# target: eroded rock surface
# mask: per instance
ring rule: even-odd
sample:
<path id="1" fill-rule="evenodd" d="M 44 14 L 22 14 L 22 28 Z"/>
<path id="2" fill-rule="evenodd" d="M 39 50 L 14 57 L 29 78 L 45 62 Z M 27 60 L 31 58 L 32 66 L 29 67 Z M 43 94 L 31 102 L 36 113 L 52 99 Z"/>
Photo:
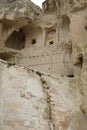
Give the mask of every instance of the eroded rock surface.
<path id="1" fill-rule="evenodd" d="M 0 60 L 0 79 L 0 130 L 63 130 L 87 130 L 87 68 L 87 0 L 46 0 L 44 1 L 41 9 L 36 5 L 29 0 L 0 0 Z"/>
<path id="2" fill-rule="evenodd" d="M 4 68 L 5 71 L 2 72 L 2 84 L 0 88 L 1 89 L 0 93 L 1 91 L 0 97 L 1 95 L 1 101 L 0 103 L 2 108 L 0 112 L 1 113 L 0 117 L 2 124 L 1 122 L 0 127 L 2 127 L 2 130 L 15 130 L 13 129 L 22 130 L 28 129 L 37 130 L 45 129 L 49 130 L 50 129 L 49 120 L 49 116 L 48 112 L 44 112 L 47 110 L 49 111 L 49 107 L 47 104 L 46 98 L 46 94 L 43 91 L 43 87 L 39 76 L 34 72 L 31 70 L 23 68 L 25 67 L 16 66 L 18 65 L 13 66 L 5 65 Z M 2 63 L 1 65 L 3 66 Z"/>
<path id="3" fill-rule="evenodd" d="M 0 126 L 1 130 L 16 130 L 14 129 L 21 130 L 83 130 L 81 129 L 87 130 L 87 119 L 81 108 L 82 103 L 82 99 L 83 99 L 79 88 L 77 87 L 78 83 L 78 79 L 76 80 L 75 78 L 71 79 L 65 77 L 61 77 L 53 78 L 44 74 L 40 74 L 40 72 L 36 72 L 28 68 L 19 66 L 17 65 L 13 65 L 1 62 L 0 63 L 0 70 L 1 74 L 0 87 L 0 105 L 1 103 L 0 112 L 0 117 L 1 121 L 0 122 Z"/>

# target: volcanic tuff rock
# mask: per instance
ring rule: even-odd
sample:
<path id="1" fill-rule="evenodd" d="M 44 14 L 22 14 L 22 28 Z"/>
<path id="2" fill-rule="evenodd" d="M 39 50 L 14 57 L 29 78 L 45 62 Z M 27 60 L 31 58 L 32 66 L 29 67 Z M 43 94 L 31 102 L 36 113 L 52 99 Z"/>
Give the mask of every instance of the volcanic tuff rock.
<path id="1" fill-rule="evenodd" d="M 0 129 L 3 130 L 32 130 L 83 130 L 81 129 L 87 130 L 87 120 L 86 116 L 81 107 L 83 98 L 79 87 L 77 87 L 78 83 L 78 79 L 74 78 L 70 79 L 65 77 L 62 77 L 58 76 L 57 78 L 50 76 L 45 75 L 47 74 L 42 74 L 39 72 L 34 71 L 28 68 L 16 65 L 13 65 L 9 63 L 3 62 L 5 61 L 0 61 L 0 71 L 1 75 L 0 80 L 0 105 L 1 103 L 0 112 Z"/>
<path id="2" fill-rule="evenodd" d="M 29 0 L 8 0 L 0 2 L 0 19 L 4 20 L 2 19 L 12 20 L 16 20 L 22 17 L 26 19 L 31 19 L 32 21 L 35 17 L 36 14 L 36 16 L 39 15 L 41 13 L 41 9 L 36 5 L 34 4 Z"/>
<path id="3" fill-rule="evenodd" d="M 48 0 L 44 1 L 41 9 L 36 5 L 29 0 L 1 0 L 0 3 L 0 60 L 0 79 L 0 130 L 63 130 L 87 130 L 87 0 Z"/>

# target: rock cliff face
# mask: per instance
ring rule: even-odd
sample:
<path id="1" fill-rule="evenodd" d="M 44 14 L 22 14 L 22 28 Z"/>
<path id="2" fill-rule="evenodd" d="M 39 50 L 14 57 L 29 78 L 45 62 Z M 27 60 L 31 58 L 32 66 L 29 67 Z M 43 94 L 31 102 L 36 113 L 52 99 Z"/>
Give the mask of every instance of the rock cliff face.
<path id="1" fill-rule="evenodd" d="M 79 1 L 75 0 L 69 1 L 71 0 L 47 0 L 43 2 L 43 8 L 42 10 L 37 6 L 33 4 L 30 0 L 16 0 L 14 1 L 2 1 L 0 7 L 0 46 L 0 58 L 9 62 L 27 66 L 27 67 L 31 67 L 40 71 L 47 72 L 45 73 L 51 74 L 64 75 L 62 76 L 78 75 L 81 70 L 83 55 L 83 54 L 84 53 L 80 46 L 84 46 L 87 42 L 87 1 L 85 0 L 81 0 Z"/>
<path id="2" fill-rule="evenodd" d="M 70 79 L 65 77 L 61 77 L 59 76 L 55 78 L 54 76 L 48 76 L 39 72 L 36 72 L 28 68 L 16 65 L 12 65 L 12 64 L 1 61 L 0 64 L 0 70 L 1 74 L 0 83 L 0 105 L 1 103 L 0 112 L 0 129 L 3 130 L 55 130 L 83 130 L 81 129 L 87 130 L 87 117 L 82 108 L 83 101 L 82 103 L 83 98 L 79 86 L 78 79 L 74 78 Z M 86 101 L 84 101 L 85 106 L 86 108 Z M 86 92 L 83 93 L 86 94 Z"/>
<path id="3" fill-rule="evenodd" d="M 4 20 L 2 19 L 11 20 L 16 20 L 20 18 L 31 19 L 32 21 L 35 17 L 36 14 L 36 16 L 39 15 L 41 13 L 41 9 L 30 1 L 31 0 L 24 0 L 26 1 L 22 0 L 21 1 L 19 0 L 8 0 L 0 2 L 0 15 L 1 13 L 0 18 L 0 19 Z"/>
<path id="4" fill-rule="evenodd" d="M 43 8 L 41 9 L 36 5 L 29 0 L 0 0 L 0 60 L 0 79 L 0 130 L 63 130 L 87 130 L 87 67 L 87 0 L 47 0 L 43 2 Z"/>

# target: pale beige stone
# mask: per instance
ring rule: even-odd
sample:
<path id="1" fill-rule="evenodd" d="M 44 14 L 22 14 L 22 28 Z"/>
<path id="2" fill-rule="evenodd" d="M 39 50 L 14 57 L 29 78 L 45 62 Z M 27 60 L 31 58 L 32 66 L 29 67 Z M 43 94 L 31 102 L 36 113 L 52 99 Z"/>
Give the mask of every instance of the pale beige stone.
<path id="1" fill-rule="evenodd" d="M 0 0 L 0 60 L 0 79 L 0 130 L 63 130 L 87 130 L 87 73 L 87 37 L 87 0 L 45 0 L 42 5 L 42 9 L 33 3 L 29 0 Z"/>
<path id="2" fill-rule="evenodd" d="M 1 61 L 0 64 L 1 79 L 0 82 L 0 105 L 1 103 L 0 112 L 0 124 L 1 130 L 16 130 L 14 129 L 21 130 L 38 130 L 55 130 L 59 129 L 66 130 L 70 129 L 71 130 L 80 130 L 84 129 L 85 130 L 87 129 L 86 106 L 86 99 L 85 101 L 86 95 L 83 96 L 81 92 L 81 91 L 85 93 L 83 94 L 86 94 L 85 87 L 84 86 L 82 90 L 81 87 L 77 87 L 80 85 L 78 81 L 83 79 L 75 78 L 69 79 L 69 78 L 58 76 L 57 78 L 53 78 L 49 76 L 43 75 L 41 77 L 38 75 L 33 71 L 27 68 L 16 65 L 10 66 L 5 62 Z M 83 85 L 85 84 L 82 81 Z"/>

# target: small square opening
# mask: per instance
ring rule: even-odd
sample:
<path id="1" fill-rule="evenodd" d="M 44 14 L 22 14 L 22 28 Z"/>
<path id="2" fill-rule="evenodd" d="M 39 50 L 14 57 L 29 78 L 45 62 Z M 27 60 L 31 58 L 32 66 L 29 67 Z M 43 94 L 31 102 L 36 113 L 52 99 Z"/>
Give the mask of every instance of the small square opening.
<path id="1" fill-rule="evenodd" d="M 50 45 L 54 44 L 54 41 L 50 41 L 49 44 Z"/>
<path id="2" fill-rule="evenodd" d="M 36 39 L 32 39 L 32 44 L 36 44 Z"/>

